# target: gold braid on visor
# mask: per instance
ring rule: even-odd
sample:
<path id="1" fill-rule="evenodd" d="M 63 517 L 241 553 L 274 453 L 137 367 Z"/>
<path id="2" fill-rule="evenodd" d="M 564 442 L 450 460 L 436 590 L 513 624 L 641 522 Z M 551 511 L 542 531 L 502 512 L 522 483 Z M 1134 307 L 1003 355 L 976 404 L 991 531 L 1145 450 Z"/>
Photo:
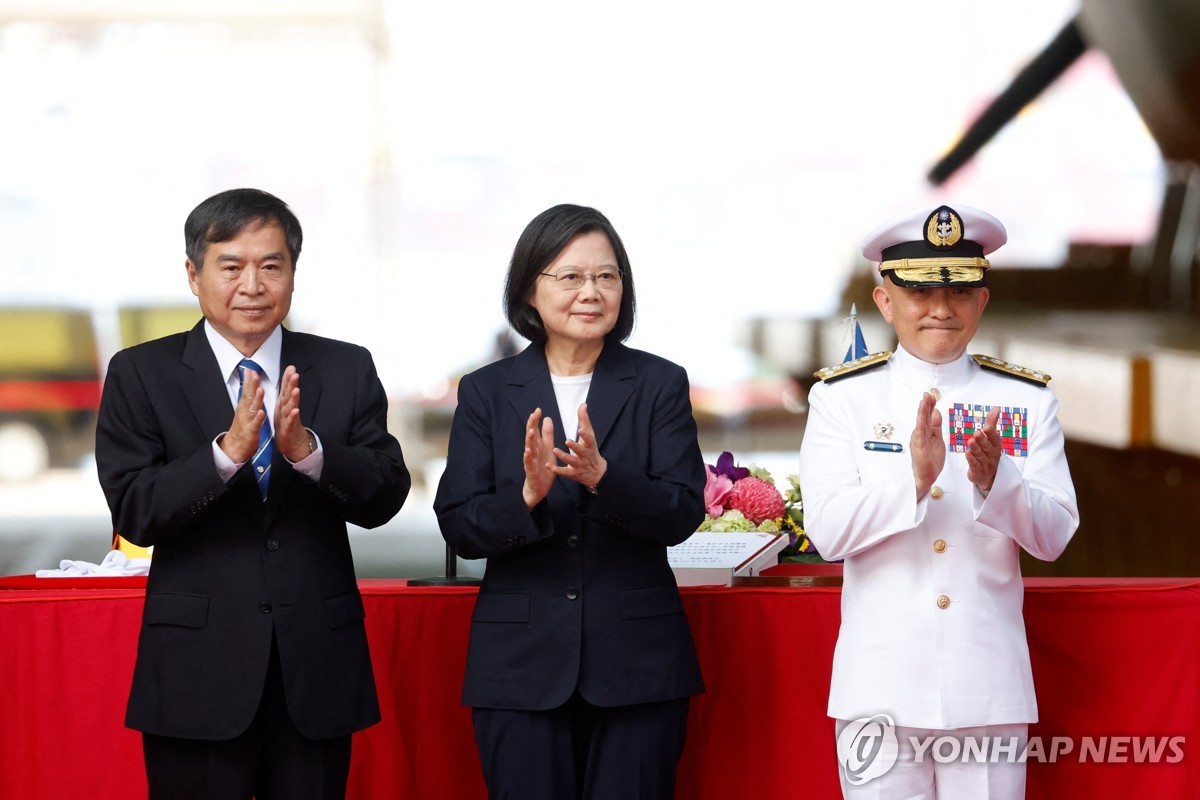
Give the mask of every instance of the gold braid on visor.
<path id="1" fill-rule="evenodd" d="M 943 258 L 898 259 L 884 261 L 879 264 L 879 272 L 893 270 L 899 279 L 907 282 L 922 283 L 971 283 L 981 281 L 990 264 L 986 258 L 978 257 L 947 257 Z"/>

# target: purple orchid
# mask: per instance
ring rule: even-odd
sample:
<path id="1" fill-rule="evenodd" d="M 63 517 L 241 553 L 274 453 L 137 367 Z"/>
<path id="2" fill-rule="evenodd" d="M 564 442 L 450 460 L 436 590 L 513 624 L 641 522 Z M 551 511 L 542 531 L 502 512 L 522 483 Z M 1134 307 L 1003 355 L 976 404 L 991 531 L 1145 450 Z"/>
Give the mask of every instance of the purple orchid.
<path id="1" fill-rule="evenodd" d="M 718 475 L 726 477 L 732 482 L 735 482 L 750 475 L 749 469 L 741 467 L 735 466 L 733 455 L 729 451 L 725 451 L 719 456 L 716 467 L 709 467 Z"/>

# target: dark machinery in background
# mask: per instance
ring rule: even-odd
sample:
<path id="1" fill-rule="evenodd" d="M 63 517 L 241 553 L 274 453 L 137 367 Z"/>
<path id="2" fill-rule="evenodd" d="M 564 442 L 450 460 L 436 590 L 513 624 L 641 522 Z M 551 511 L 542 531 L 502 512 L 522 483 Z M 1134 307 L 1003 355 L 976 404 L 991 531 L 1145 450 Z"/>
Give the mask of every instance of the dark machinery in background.
<path id="1" fill-rule="evenodd" d="M 1110 309 L 1109 313 L 1089 318 L 1077 314 L 1070 325 L 1084 341 L 1101 342 L 1118 317 L 1112 311 L 1135 308 L 1143 313 L 1139 337 L 1147 347 L 1156 345 L 1167 327 L 1191 330 L 1165 345 L 1194 351 L 1200 301 L 1200 3 L 1195 0 L 1082 0 L 1081 10 L 989 106 L 927 175 L 932 184 L 940 186 L 1090 47 L 1104 52 L 1167 162 L 1167 179 L 1157 231 L 1149 246 L 1135 248 L 1117 268 L 1084 273 L 1083 265 L 1069 258 L 1064 268 L 995 276 L 998 297 L 1020 296 L 1029 308 L 1032 294 L 1060 309 L 1087 307 Z M 1049 565 L 1023 556 L 1025 575 L 1200 575 L 1200 552 L 1193 546 L 1193 521 L 1200 513 L 1200 458 L 1163 449 L 1161 443 L 1183 433 L 1160 429 L 1152 442 L 1119 449 L 1068 439 L 1067 449 L 1076 485 L 1081 515 L 1080 533 L 1059 561 Z M 1146 359 L 1133 359 L 1144 366 L 1140 378 L 1146 403 L 1152 394 Z M 1088 121 L 1080 119 L 1081 136 L 1087 136 Z"/>
<path id="2" fill-rule="evenodd" d="M 1103 51 L 1112 63 L 1121 82 L 1158 145 L 1168 166 L 1168 180 L 1155 239 L 1139 267 L 1145 276 L 1146 307 L 1189 313 L 1200 311 L 1200 277 L 1196 260 L 1200 247 L 1200 4 L 1194 0 L 1082 0 L 1082 9 L 985 110 L 947 154 L 932 167 L 927 178 L 939 186 L 975 155 L 995 134 L 1056 79 L 1090 47 Z"/>

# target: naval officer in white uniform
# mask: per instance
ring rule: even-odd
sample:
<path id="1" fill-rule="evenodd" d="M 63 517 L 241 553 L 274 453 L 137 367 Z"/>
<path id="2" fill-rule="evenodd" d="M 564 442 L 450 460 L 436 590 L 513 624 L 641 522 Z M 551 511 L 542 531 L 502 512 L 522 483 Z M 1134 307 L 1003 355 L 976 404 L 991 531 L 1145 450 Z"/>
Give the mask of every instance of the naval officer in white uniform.
<path id="1" fill-rule="evenodd" d="M 895 353 L 880 353 L 817 372 L 799 463 L 807 532 L 824 558 L 845 561 L 841 627 L 835 654 L 828 712 L 835 720 L 843 793 L 848 798 L 1022 798 L 1025 786 L 1025 763 L 1012 763 L 1002 748 L 995 763 L 938 763 L 929 749 L 919 761 L 909 737 L 989 737 L 993 744 L 1018 737 L 1018 757 L 1037 709 L 1022 614 L 1023 586 L 1019 568 L 1019 549 L 1049 561 L 1060 556 L 1079 524 L 1076 500 L 1049 375 L 967 351 L 988 301 L 986 256 L 1007 241 L 1004 226 L 991 215 L 965 206 L 922 209 L 881 226 L 863 239 L 863 255 L 878 263 L 882 281 L 872 298 L 900 341 Z M 895 735 L 900 754 L 887 746 L 887 729 Z"/>

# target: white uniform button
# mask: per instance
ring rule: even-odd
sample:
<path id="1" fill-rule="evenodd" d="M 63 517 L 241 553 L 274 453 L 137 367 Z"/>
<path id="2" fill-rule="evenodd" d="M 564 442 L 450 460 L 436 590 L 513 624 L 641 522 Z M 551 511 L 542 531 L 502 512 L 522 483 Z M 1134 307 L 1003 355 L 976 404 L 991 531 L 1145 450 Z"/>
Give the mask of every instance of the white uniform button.
<path id="1" fill-rule="evenodd" d="M 945 595 L 940 595 L 937 599 L 937 606 L 941 609 L 946 609 L 950 604 L 950 598 Z"/>
<path id="2" fill-rule="evenodd" d="M 933 546 L 934 551 L 938 553 L 943 553 L 947 548 L 947 544 L 945 540 L 940 538 L 934 541 Z"/>
<path id="3" fill-rule="evenodd" d="M 944 490 L 939 486 L 935 485 L 930 488 L 930 496 L 935 500 L 940 499 L 944 494 Z"/>
<path id="4" fill-rule="evenodd" d="M 928 391 L 935 401 L 939 401 L 941 397 L 940 390 L 936 387 L 931 387 Z"/>

